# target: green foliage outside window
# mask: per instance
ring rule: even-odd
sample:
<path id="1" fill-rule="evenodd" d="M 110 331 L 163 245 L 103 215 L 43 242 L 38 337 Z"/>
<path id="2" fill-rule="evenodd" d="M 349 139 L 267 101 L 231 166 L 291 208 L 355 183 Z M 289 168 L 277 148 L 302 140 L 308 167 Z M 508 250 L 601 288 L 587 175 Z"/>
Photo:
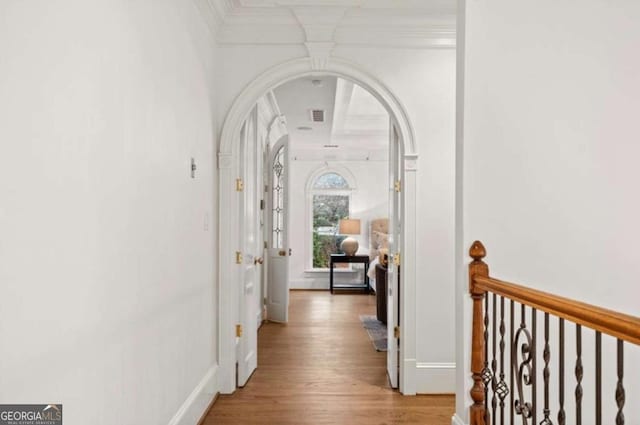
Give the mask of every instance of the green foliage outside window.
<path id="1" fill-rule="evenodd" d="M 328 268 L 331 254 L 340 252 L 339 246 L 345 236 L 337 235 L 339 220 L 348 217 L 349 213 L 349 197 L 345 195 L 313 195 L 313 268 Z"/>

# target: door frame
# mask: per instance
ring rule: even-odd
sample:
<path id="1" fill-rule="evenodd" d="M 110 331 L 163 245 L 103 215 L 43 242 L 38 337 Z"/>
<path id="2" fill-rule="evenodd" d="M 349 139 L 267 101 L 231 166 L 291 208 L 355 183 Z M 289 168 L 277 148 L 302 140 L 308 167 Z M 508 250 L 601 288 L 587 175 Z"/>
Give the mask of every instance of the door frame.
<path id="1" fill-rule="evenodd" d="M 408 396 L 416 393 L 416 244 L 417 151 L 413 129 L 404 108 L 394 94 L 383 84 L 358 66 L 339 58 L 333 58 L 323 62 L 323 68 L 319 70 L 310 58 L 302 58 L 280 64 L 256 77 L 235 100 L 223 124 L 218 153 L 218 328 L 216 344 L 219 370 L 219 388 L 222 393 L 229 394 L 235 391 L 236 340 L 235 327 L 238 322 L 238 286 L 239 272 L 236 258 L 239 230 L 238 210 L 239 194 L 236 190 L 236 180 L 239 176 L 239 166 L 238 149 L 241 126 L 260 97 L 279 85 L 301 77 L 328 75 L 344 78 L 362 86 L 378 99 L 387 110 L 398 131 L 404 154 L 404 169 L 401 173 L 404 204 L 402 208 L 403 235 L 401 248 L 402 258 L 401 290 L 399 304 L 401 314 L 400 363 L 400 374 L 399 391 Z"/>

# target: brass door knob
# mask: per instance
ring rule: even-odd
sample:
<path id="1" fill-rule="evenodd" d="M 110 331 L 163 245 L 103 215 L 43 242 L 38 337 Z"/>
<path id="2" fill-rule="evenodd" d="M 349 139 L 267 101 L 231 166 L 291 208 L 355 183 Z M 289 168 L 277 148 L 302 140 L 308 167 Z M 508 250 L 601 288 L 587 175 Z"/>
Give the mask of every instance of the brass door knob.
<path id="1" fill-rule="evenodd" d="M 261 264 L 263 264 L 264 261 L 262 257 L 255 257 L 254 260 L 254 265 Z"/>
<path id="2" fill-rule="evenodd" d="M 288 253 L 284 250 L 280 250 L 279 252 L 279 256 L 286 256 L 287 254 Z"/>

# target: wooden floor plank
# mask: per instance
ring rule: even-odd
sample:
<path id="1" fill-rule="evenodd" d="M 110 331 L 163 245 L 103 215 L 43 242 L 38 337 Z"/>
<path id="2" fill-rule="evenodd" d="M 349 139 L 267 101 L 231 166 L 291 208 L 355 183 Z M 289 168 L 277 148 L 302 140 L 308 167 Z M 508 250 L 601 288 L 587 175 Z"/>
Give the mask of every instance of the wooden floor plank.
<path id="1" fill-rule="evenodd" d="M 376 352 L 359 319 L 360 314 L 375 314 L 375 296 L 359 294 L 332 294 L 316 291 L 296 291 L 291 293 L 290 321 L 287 325 L 268 323 L 261 327 L 258 341 L 259 347 L 258 368 L 247 385 L 233 394 L 220 396 L 204 421 L 204 425 L 249 424 L 318 425 L 332 424 L 359 425 L 412 424 L 449 425 L 454 411 L 454 397 L 446 395 L 406 397 L 389 388 L 386 372 L 386 352 Z"/>

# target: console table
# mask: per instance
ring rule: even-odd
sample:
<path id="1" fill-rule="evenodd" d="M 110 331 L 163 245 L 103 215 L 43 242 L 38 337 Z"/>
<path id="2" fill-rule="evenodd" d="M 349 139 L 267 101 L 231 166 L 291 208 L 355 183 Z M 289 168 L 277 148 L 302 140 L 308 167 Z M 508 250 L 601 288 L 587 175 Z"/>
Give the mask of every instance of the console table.
<path id="1" fill-rule="evenodd" d="M 335 289 L 363 289 L 365 293 L 369 293 L 369 278 L 367 273 L 369 266 L 369 255 L 356 255 L 350 256 L 343 254 L 331 254 L 330 261 L 330 291 L 333 295 Z M 359 285 L 349 284 L 334 285 L 334 264 L 338 263 L 360 263 L 364 264 L 364 283 Z"/>

